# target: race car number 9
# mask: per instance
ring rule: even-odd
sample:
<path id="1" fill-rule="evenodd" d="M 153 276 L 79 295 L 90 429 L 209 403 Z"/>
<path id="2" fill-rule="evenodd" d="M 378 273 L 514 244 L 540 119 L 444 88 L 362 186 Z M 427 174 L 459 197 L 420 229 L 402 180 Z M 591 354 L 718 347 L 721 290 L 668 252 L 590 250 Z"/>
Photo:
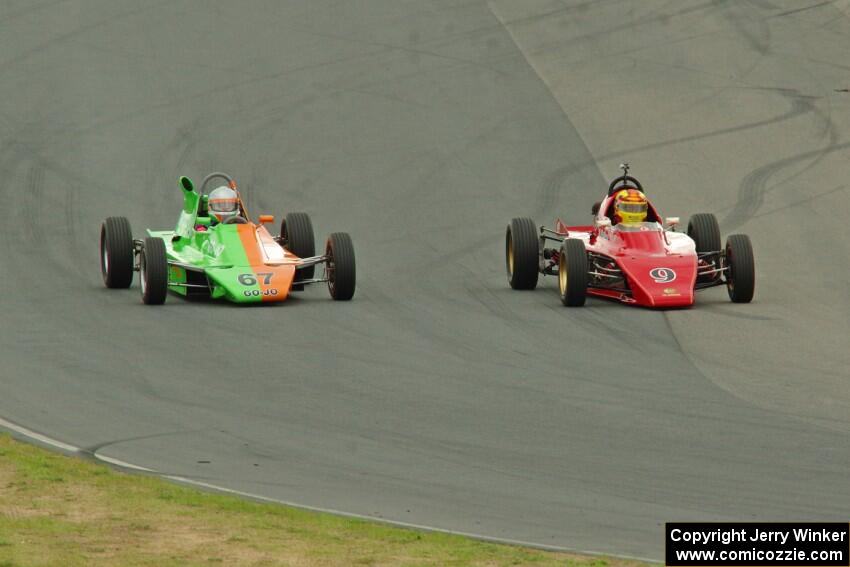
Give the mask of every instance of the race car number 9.
<path id="1" fill-rule="evenodd" d="M 660 268 L 655 268 L 650 271 L 649 274 L 656 283 L 668 283 L 674 281 L 676 278 L 676 274 L 674 270 L 669 268 L 658 267 Z"/>
<path id="2" fill-rule="evenodd" d="M 236 277 L 241 285 L 248 286 L 252 286 L 257 284 L 257 280 L 253 274 L 249 273 L 241 274 Z M 273 276 L 273 273 L 257 273 L 257 276 L 262 278 L 265 285 L 269 285 Z"/>

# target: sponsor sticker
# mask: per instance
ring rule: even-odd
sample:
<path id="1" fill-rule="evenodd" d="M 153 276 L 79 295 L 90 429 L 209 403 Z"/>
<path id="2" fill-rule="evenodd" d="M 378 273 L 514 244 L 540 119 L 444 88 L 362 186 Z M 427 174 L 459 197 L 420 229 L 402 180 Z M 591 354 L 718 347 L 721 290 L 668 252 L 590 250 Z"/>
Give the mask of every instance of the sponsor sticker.
<path id="1" fill-rule="evenodd" d="M 253 290 L 247 290 L 242 293 L 246 297 L 272 296 L 278 295 L 278 289 L 273 289 L 259 290 L 255 289 Z"/>

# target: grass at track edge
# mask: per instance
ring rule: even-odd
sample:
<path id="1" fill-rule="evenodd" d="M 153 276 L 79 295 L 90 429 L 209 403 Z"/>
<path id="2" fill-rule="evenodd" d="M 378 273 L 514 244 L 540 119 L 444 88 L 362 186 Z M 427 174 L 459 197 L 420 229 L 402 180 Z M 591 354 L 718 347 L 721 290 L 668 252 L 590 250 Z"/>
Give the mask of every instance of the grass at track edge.
<path id="1" fill-rule="evenodd" d="M 651 565 L 637 561 L 551 552 L 485 542 L 460 536 L 406 529 L 379 523 L 302 510 L 281 505 L 256 502 L 228 495 L 206 492 L 145 475 L 123 473 L 103 464 L 57 454 L 0 434 L 0 567 L 64 566 L 281 566 L 432 566 L 500 566 L 643 567 Z"/>

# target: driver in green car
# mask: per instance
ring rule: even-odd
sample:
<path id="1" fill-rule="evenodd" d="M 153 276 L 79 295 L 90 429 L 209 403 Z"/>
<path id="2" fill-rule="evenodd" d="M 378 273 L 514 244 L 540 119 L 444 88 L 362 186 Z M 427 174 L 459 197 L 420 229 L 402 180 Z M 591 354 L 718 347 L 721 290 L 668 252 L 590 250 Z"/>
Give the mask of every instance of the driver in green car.
<path id="1" fill-rule="evenodd" d="M 236 191 L 226 186 L 220 186 L 212 191 L 209 195 L 208 204 L 208 209 L 212 226 L 213 225 L 224 222 L 238 215 L 239 211 L 238 206 L 238 196 Z M 200 226 L 196 226 L 196 230 L 205 230 L 205 227 Z"/>

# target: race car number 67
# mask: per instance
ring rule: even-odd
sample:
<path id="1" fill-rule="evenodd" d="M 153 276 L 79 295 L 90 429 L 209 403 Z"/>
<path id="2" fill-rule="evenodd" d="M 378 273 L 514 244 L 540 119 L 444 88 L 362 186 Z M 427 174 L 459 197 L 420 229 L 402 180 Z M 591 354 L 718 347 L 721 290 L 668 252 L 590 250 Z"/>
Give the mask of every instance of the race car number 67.
<path id="1" fill-rule="evenodd" d="M 238 275 L 238 279 L 239 283 L 245 286 L 252 286 L 257 284 L 257 280 L 252 273 L 248 273 Z M 272 279 L 273 273 L 257 273 L 257 276 L 262 277 L 264 285 L 269 285 Z"/>
<path id="2" fill-rule="evenodd" d="M 676 274 L 674 270 L 669 268 L 658 267 L 660 268 L 655 268 L 650 271 L 649 274 L 653 279 L 656 283 L 668 283 L 674 281 L 676 278 Z"/>

